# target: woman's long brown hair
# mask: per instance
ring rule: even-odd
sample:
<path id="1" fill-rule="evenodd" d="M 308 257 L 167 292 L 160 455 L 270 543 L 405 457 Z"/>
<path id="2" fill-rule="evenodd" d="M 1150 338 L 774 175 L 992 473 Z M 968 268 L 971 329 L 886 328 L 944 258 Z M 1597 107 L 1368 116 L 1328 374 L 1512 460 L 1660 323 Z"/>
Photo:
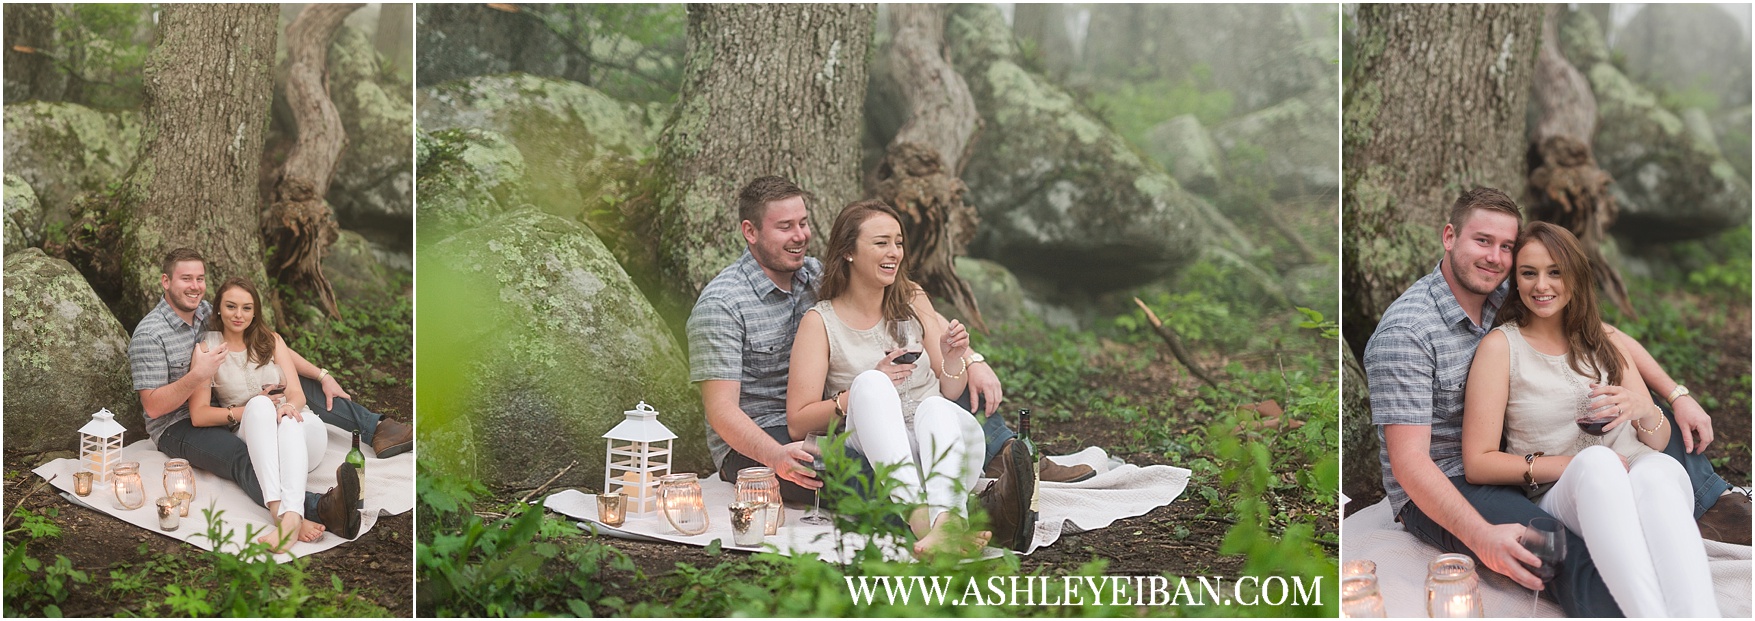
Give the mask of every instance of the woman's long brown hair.
<path id="1" fill-rule="evenodd" d="M 1595 280 L 1589 260 L 1574 235 L 1566 229 L 1548 222 L 1534 221 L 1527 225 L 1514 246 L 1512 290 L 1498 317 L 1499 324 L 1511 323 L 1520 327 L 1527 326 L 1532 316 L 1524 305 L 1517 289 L 1516 258 L 1523 248 L 1532 242 L 1542 244 L 1560 268 L 1563 285 L 1571 295 L 1571 301 L 1562 309 L 1561 326 L 1567 342 L 1567 360 L 1570 367 L 1582 375 L 1606 378 L 1607 384 L 1621 384 L 1624 359 L 1603 328 L 1594 286 Z"/>
<path id="2" fill-rule="evenodd" d="M 818 299 L 831 300 L 846 292 L 850 285 L 851 273 L 849 258 L 855 253 L 860 226 L 867 220 L 878 215 L 888 216 L 900 225 L 901 221 L 898 212 L 880 200 L 865 200 L 848 204 L 834 221 L 824 257 L 825 269 L 818 288 Z M 889 331 L 898 343 L 905 344 L 906 336 L 901 327 L 910 320 L 919 320 L 909 301 L 920 288 L 907 278 L 899 262 L 894 282 L 885 288 L 882 298 L 882 317 L 890 322 Z"/>
<path id="3" fill-rule="evenodd" d="M 219 307 L 227 291 L 234 288 L 241 289 L 250 296 L 254 309 L 250 324 L 245 327 L 243 336 L 248 352 L 248 361 L 259 366 L 272 362 L 275 348 L 275 334 L 263 321 L 263 310 L 258 291 L 249 281 L 240 277 L 230 277 L 220 286 L 215 297 L 215 310 L 210 320 L 208 329 L 218 331 L 223 335 L 224 323 Z"/>

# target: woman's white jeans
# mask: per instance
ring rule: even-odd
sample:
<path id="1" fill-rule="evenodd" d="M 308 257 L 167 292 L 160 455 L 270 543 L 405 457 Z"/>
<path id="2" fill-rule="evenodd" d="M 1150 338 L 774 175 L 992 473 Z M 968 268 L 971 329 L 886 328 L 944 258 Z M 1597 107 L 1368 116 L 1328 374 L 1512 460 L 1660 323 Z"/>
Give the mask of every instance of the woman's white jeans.
<path id="1" fill-rule="evenodd" d="M 923 503 L 929 507 L 929 523 L 933 523 L 945 512 L 961 513 L 967 496 L 980 475 L 985 454 L 984 436 L 980 425 L 969 412 L 940 396 L 927 397 L 917 408 L 912 431 L 906 427 L 897 388 L 884 373 L 874 370 L 862 373 L 855 378 L 848 393 L 846 410 L 849 445 L 864 454 L 872 464 L 897 464 L 893 474 L 899 483 L 891 497 L 901 503 Z"/>
<path id="2" fill-rule="evenodd" d="M 1692 485 L 1679 462 L 1665 454 L 1648 454 L 1636 460 L 1628 470 L 1617 453 L 1605 446 L 1593 446 L 1578 453 L 1538 505 L 1584 539 L 1607 587 L 1627 617 L 1719 617 L 1715 593 L 1702 540 L 1692 516 Z"/>
<path id="3" fill-rule="evenodd" d="M 302 412 L 303 421 L 277 417 L 274 402 L 267 397 L 258 395 L 245 404 L 237 435 L 245 441 L 250 459 L 258 478 L 265 503 L 281 501 L 279 513 L 295 513 L 303 517 L 307 475 L 320 464 L 327 444 L 327 431 L 316 415 L 307 409 Z"/>

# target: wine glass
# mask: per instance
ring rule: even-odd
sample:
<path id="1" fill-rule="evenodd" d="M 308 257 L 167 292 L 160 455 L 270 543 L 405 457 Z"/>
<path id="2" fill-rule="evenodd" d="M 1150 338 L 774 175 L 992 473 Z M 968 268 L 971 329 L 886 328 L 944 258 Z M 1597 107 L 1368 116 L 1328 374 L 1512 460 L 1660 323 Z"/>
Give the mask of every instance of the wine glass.
<path id="1" fill-rule="evenodd" d="M 1554 579 L 1566 554 L 1566 531 L 1555 518 L 1539 517 L 1531 519 L 1521 538 L 1521 543 L 1525 549 L 1536 555 L 1541 562 L 1539 567 L 1525 567 L 1545 583 Z M 1532 610 L 1530 615 L 1534 617 L 1541 590 L 1537 590 L 1532 595 Z"/>
<path id="2" fill-rule="evenodd" d="M 812 456 L 812 467 L 820 481 L 826 481 L 826 470 L 822 454 L 821 444 L 826 441 L 824 433 L 808 433 L 803 445 L 804 450 Z M 823 513 L 820 507 L 821 495 L 821 488 L 813 492 L 813 509 L 808 513 L 800 518 L 801 523 L 812 525 L 825 525 L 830 523 L 830 519 Z"/>

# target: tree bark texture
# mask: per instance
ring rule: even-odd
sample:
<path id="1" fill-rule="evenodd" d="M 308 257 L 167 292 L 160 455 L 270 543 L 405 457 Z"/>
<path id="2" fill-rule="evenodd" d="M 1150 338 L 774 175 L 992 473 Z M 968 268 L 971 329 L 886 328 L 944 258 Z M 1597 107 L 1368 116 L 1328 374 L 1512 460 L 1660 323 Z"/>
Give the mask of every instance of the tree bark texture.
<path id="1" fill-rule="evenodd" d="M 967 84 L 946 58 L 944 39 L 945 7 L 933 4 L 897 4 L 890 7 L 892 39 L 889 55 L 899 89 L 909 105 L 909 117 L 891 142 L 891 146 L 906 142 L 914 142 L 928 146 L 937 152 L 944 169 L 953 176 L 959 176 L 982 122 Z"/>
<path id="2" fill-rule="evenodd" d="M 1345 337 L 1357 353 L 1362 351 L 1384 309 L 1418 278 L 1430 272 L 1442 253 L 1440 233 L 1453 200 L 1461 191 L 1479 186 L 1497 187 L 1516 197 L 1522 194 L 1526 169 L 1526 106 L 1541 26 L 1541 7 L 1533 5 L 1361 5 L 1357 17 L 1359 35 L 1355 62 L 1349 63 L 1343 120 L 1344 184 L 1342 210 L 1347 238 L 1343 244 L 1343 286 L 1350 296 L 1344 312 Z"/>
<path id="3" fill-rule="evenodd" d="M 1619 210 L 1609 187 L 1613 177 L 1598 167 L 1591 146 L 1597 123 L 1597 104 L 1588 81 L 1561 52 L 1557 23 L 1566 7 L 1559 5 L 1547 5 L 1532 87 L 1535 121 L 1530 133 L 1529 217 L 1565 226 L 1579 239 L 1593 267 L 1593 273 L 1609 300 L 1628 316 L 1635 316 L 1620 273 L 1603 255 L 1601 245 L 1607 241 L 1606 231 L 1613 223 Z"/>
<path id="4" fill-rule="evenodd" d="M 413 17 L 414 5 L 410 3 L 386 3 L 381 5 L 377 28 L 374 38 L 374 47 L 388 59 L 397 72 L 406 78 L 412 76 L 413 49 Z"/>
<path id="5" fill-rule="evenodd" d="M 8 3 L 4 7 L 4 98 L 8 105 L 34 99 L 48 101 L 59 100 L 67 79 L 56 71 L 53 55 L 60 52 L 56 45 L 55 15 L 53 5 L 45 3 L 19 4 Z"/>
<path id="6" fill-rule="evenodd" d="M 715 275 L 739 256 L 744 247 L 736 214 L 736 192 L 750 180 L 766 174 L 787 177 L 815 196 L 808 202 L 813 226 L 818 229 L 808 252 L 820 254 L 826 242 L 826 229 L 844 205 L 860 197 L 860 134 L 867 81 L 866 58 L 876 17 L 873 5 L 755 5 L 691 4 L 688 8 L 688 43 L 684 81 L 675 110 L 659 141 L 657 216 L 654 221 L 660 267 L 692 298 Z"/>
<path id="7" fill-rule="evenodd" d="M 294 290 L 309 293 L 319 307 L 332 317 L 339 317 L 332 286 L 322 273 L 322 260 L 328 246 L 336 240 L 339 231 L 325 198 L 347 137 L 338 112 L 329 95 L 326 74 L 329 44 L 345 18 L 365 4 L 308 4 L 287 28 L 289 66 L 285 85 L 287 102 L 294 120 L 296 139 L 277 177 L 270 206 L 262 221 L 263 237 L 275 251 L 268 263 L 269 270 L 281 283 L 291 285 Z"/>
<path id="8" fill-rule="evenodd" d="M 271 102 L 278 8 L 270 4 L 169 4 L 164 6 L 160 23 L 162 39 L 146 61 L 143 148 L 116 199 L 115 209 L 123 220 L 121 240 L 122 308 L 131 316 L 118 318 L 130 327 L 163 296 L 159 285 L 160 263 L 168 250 L 185 246 L 199 250 L 207 260 L 207 279 L 215 287 L 227 277 L 240 276 L 266 286 L 258 227 L 260 159 Z"/>

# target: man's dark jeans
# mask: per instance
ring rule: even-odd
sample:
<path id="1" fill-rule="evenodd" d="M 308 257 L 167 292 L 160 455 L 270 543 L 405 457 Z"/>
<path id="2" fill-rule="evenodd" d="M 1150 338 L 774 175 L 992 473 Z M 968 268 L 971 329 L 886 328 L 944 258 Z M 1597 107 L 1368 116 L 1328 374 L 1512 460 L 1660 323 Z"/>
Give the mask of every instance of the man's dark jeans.
<path id="1" fill-rule="evenodd" d="M 1620 617 L 1624 616 L 1602 579 L 1583 540 L 1574 533 L 1567 531 L 1567 555 L 1554 579 L 1547 584 L 1546 592 L 1550 593 L 1569 617 Z M 1469 484 L 1463 475 L 1449 478 L 1451 482 L 1478 513 L 1490 524 L 1526 524 L 1536 517 L 1552 517 L 1527 498 L 1520 489 L 1510 486 Z M 1444 529 L 1410 501 L 1403 507 L 1400 517 L 1405 529 L 1422 540 L 1447 552 L 1465 554 L 1479 562 L 1479 557 L 1460 540 Z"/>
<path id="2" fill-rule="evenodd" d="M 1669 442 L 1663 452 L 1674 458 L 1682 465 L 1692 484 L 1695 497 L 1694 516 L 1697 519 L 1715 504 L 1724 493 L 1730 489 L 1730 484 L 1715 472 L 1708 458 L 1703 455 L 1685 453 L 1681 433 L 1675 425 L 1675 415 L 1659 398 L 1658 405 L 1665 415 L 1672 430 Z"/>
<path id="3" fill-rule="evenodd" d="M 160 451 L 171 457 L 187 459 L 193 467 L 209 472 L 236 483 L 259 505 L 266 505 L 256 473 L 244 441 L 226 427 L 194 427 L 191 420 L 186 419 L 174 424 L 162 433 L 158 445 Z M 333 411 L 326 407 L 320 383 L 301 377 L 301 385 L 307 397 L 307 405 L 324 422 L 347 431 L 360 430 L 363 442 L 369 442 L 381 416 L 347 399 L 337 399 Z M 322 523 L 316 509 L 320 494 L 306 491 L 304 499 L 304 515 L 306 519 Z"/>

